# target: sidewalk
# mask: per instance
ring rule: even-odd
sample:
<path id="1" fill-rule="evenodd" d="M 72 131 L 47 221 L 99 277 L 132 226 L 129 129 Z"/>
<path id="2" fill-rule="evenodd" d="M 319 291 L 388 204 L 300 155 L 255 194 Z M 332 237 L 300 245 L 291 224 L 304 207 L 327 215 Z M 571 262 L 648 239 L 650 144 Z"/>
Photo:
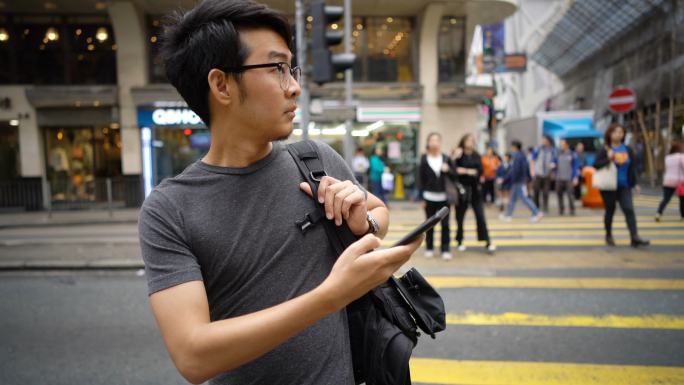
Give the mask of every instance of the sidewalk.
<path id="1" fill-rule="evenodd" d="M 108 210 L 83 210 L 61 211 L 52 211 L 51 217 L 47 211 L 29 212 L 18 212 L 0 213 L 0 229 L 22 227 L 41 227 L 60 226 L 77 225 L 100 224 L 131 223 L 137 223 L 139 208 L 132 208 L 130 209 L 121 209 L 113 210 L 111 217 Z"/>

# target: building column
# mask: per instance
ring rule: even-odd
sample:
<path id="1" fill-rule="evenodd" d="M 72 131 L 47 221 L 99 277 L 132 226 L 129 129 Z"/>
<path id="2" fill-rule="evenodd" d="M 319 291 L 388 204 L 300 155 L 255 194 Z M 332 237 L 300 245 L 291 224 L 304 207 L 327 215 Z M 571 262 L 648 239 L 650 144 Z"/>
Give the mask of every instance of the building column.
<path id="1" fill-rule="evenodd" d="M 38 126 L 36 112 L 35 108 L 31 105 L 26 96 L 26 88 L 23 86 L 2 86 L 2 97 L 10 97 L 11 107 L 7 110 L 0 110 L 0 120 L 18 120 L 19 151 L 20 171 L 20 177 L 42 177 L 45 173 L 45 164 L 43 150 L 43 140 Z"/>
<path id="2" fill-rule="evenodd" d="M 133 101 L 131 88 L 147 85 L 148 79 L 148 59 L 146 30 L 143 16 L 131 1 L 124 2 L 111 2 L 108 9 L 116 39 L 117 49 L 117 69 L 119 116 L 121 127 L 122 149 L 122 174 L 127 175 L 138 175 L 142 173 L 141 142 L 140 131 L 138 126 L 136 106 Z"/>
<path id="3" fill-rule="evenodd" d="M 442 134 L 442 148 L 445 153 L 449 153 L 457 144 L 461 136 L 467 132 L 476 133 L 478 121 L 477 105 L 468 104 L 439 105 L 438 87 L 439 83 L 438 61 L 439 55 L 438 44 L 439 31 L 445 7 L 444 3 L 431 3 L 426 6 L 420 16 L 419 23 L 420 39 L 419 62 L 420 82 L 423 92 L 421 122 L 418 143 L 419 150 L 424 151 L 427 135 L 432 132 L 436 132 Z M 468 35 L 472 38 L 472 32 Z"/>

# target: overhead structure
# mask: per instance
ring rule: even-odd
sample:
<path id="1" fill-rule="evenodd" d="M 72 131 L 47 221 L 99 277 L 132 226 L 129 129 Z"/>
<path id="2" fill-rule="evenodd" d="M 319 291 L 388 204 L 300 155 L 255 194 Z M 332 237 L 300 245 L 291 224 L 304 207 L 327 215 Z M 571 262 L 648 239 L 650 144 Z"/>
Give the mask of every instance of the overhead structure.
<path id="1" fill-rule="evenodd" d="M 532 59 L 542 66 L 561 77 L 598 52 L 604 47 L 643 20 L 659 7 L 663 6 L 666 0 L 575 0 L 561 17 L 545 39 L 533 54 Z"/>

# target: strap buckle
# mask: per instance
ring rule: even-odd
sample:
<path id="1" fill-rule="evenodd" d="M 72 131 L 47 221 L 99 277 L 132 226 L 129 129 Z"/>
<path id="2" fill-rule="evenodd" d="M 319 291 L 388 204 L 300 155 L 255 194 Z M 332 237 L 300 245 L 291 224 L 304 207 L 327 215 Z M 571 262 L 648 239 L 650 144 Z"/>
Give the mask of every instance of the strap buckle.
<path id="1" fill-rule="evenodd" d="M 323 170 L 319 170 L 321 171 L 311 171 L 310 174 L 311 179 L 317 182 L 320 182 L 323 177 L 328 176 L 328 174 Z"/>

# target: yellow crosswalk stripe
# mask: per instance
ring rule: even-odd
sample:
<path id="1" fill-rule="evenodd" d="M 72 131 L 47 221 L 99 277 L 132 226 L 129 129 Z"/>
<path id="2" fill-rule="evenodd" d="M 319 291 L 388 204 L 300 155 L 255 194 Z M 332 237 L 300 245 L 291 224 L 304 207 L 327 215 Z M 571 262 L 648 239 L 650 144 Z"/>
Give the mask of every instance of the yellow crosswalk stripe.
<path id="1" fill-rule="evenodd" d="M 684 368 L 655 366 L 617 365 L 607 365 L 564 363 L 495 361 L 469 361 L 423 358 L 413 358 L 410 363 L 412 381 L 416 383 L 472 385 L 679 385 L 684 384 Z"/>
<path id="2" fill-rule="evenodd" d="M 515 220 L 506 224 L 498 221 L 489 221 L 487 224 L 489 229 L 528 229 L 532 230 L 553 229 L 603 229 L 603 220 L 589 223 L 575 223 L 571 222 L 561 223 L 560 222 L 554 223 L 543 220 L 538 223 L 531 223 L 527 220 Z M 666 228 L 678 230 L 684 235 L 684 222 L 663 223 L 649 222 L 638 223 L 639 228 L 663 229 Z M 418 225 L 419 221 L 404 223 L 391 223 L 390 230 L 400 230 L 409 231 Z M 616 218 L 613 225 L 614 228 L 627 228 L 624 223 Z M 476 228 L 472 223 L 466 223 L 465 230 L 471 230 Z M 450 223 L 450 226 L 455 229 L 455 223 Z"/>
<path id="3" fill-rule="evenodd" d="M 644 329 L 684 330 L 684 316 L 680 316 L 660 314 L 654 314 L 639 316 L 628 316 L 609 314 L 599 316 L 583 315 L 558 315 L 554 316 L 542 314 L 533 314 L 510 312 L 499 314 L 490 314 L 468 311 L 463 314 L 447 314 L 446 323 L 453 325 L 498 326 L 529 326 L 552 327 L 586 327 L 609 328 Z"/>
<path id="4" fill-rule="evenodd" d="M 598 290 L 605 289 L 630 290 L 684 290 L 684 280 L 674 279 L 609 278 L 549 278 L 527 277 L 468 277 L 446 276 L 427 276 L 427 280 L 436 288 L 464 288 L 468 287 L 491 288 L 529 288 L 552 289 L 594 289 Z"/>
<path id="5" fill-rule="evenodd" d="M 528 237 L 535 236 L 582 235 L 591 235 L 603 237 L 605 235 L 601 232 L 597 233 L 596 229 L 574 229 L 570 232 L 565 229 L 550 229 L 530 230 L 521 229 L 517 230 L 489 230 L 490 236 L 523 236 Z M 649 229 L 644 230 L 640 229 L 639 235 L 659 235 L 661 236 L 668 235 L 684 236 L 684 230 L 671 230 Z M 406 234 L 409 230 L 401 230 L 391 229 L 388 233 L 386 238 L 390 239 L 394 236 L 397 240 Z M 628 229 L 616 229 L 612 232 L 615 235 L 629 234 Z M 476 233 L 476 228 L 469 229 L 465 228 L 465 234 Z"/>
<path id="6" fill-rule="evenodd" d="M 531 239 L 528 238 L 524 239 L 496 239 L 492 242 L 499 247 L 551 247 L 556 246 L 573 247 L 594 247 L 605 246 L 605 241 L 601 238 L 586 239 L 588 238 L 576 239 L 544 238 Z M 655 239 L 650 241 L 652 246 L 684 246 L 684 239 Z M 482 246 L 484 243 L 473 240 L 463 242 L 467 247 L 475 247 Z M 395 240 L 388 239 L 380 242 L 383 247 L 390 247 L 394 245 Z M 629 246 L 629 240 L 616 240 L 616 245 L 621 246 Z M 455 240 L 451 245 L 456 246 Z"/>

